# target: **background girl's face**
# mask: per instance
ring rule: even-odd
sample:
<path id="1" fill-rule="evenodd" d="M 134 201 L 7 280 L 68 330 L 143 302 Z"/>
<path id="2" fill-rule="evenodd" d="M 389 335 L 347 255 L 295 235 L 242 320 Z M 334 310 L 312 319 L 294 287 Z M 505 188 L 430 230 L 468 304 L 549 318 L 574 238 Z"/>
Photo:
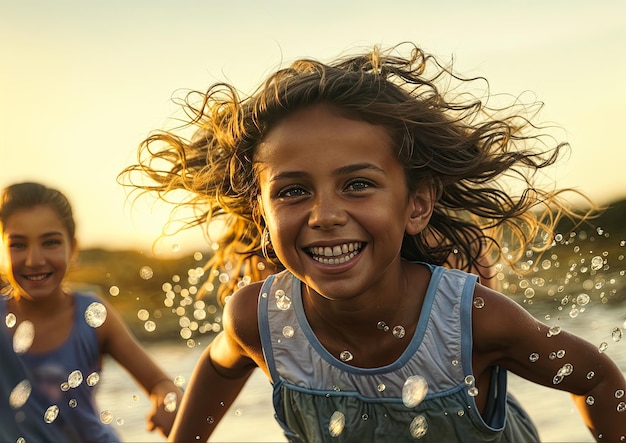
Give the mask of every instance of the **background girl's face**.
<path id="1" fill-rule="evenodd" d="M 403 166 L 394 155 L 389 135 L 383 127 L 343 117 L 326 106 L 320 105 L 303 109 L 284 119 L 273 128 L 258 147 L 255 154 L 255 165 L 259 179 L 262 209 L 274 249 L 281 262 L 308 285 L 328 297 L 348 298 L 374 287 L 390 275 L 389 270 L 400 262 L 400 250 L 405 232 L 415 233 L 413 222 L 418 199 L 408 192 Z"/>
<path id="2" fill-rule="evenodd" d="M 62 290 L 61 285 L 75 251 L 75 240 L 70 238 L 67 230 L 59 216 L 49 205 L 39 205 L 32 207 L 19 209 L 9 216 L 3 227 L 3 245 L 7 259 L 8 277 L 15 288 L 16 295 L 34 299 L 60 294 Z"/>

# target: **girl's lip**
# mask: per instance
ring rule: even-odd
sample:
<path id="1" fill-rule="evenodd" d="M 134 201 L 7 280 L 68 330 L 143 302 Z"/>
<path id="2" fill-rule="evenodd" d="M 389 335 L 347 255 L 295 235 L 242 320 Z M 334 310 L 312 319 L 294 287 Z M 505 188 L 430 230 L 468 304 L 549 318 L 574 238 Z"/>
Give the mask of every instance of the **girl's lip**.
<path id="1" fill-rule="evenodd" d="M 52 272 L 45 272 L 47 273 L 27 274 L 22 275 L 27 281 L 32 282 L 38 282 L 42 281 L 46 279 L 52 275 Z"/>

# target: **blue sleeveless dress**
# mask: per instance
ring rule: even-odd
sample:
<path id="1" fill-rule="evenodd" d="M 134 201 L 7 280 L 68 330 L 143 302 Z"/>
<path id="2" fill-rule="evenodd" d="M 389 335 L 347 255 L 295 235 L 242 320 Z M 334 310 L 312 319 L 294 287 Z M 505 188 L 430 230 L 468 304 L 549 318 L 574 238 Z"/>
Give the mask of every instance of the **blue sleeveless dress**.
<path id="1" fill-rule="evenodd" d="M 100 302 L 93 295 L 73 293 L 75 313 L 72 329 L 67 340 L 56 349 L 48 352 L 15 354 L 12 339 L 5 320 L 8 313 L 6 299 L 0 299 L 0 352 L 2 357 L 0 380 L 1 395 L 0 404 L 0 441 L 15 442 L 22 438 L 27 442 L 90 442 L 99 443 L 120 442 L 119 438 L 111 426 L 102 422 L 94 400 L 101 367 L 99 347 L 95 329 L 86 322 L 85 313 L 90 304 Z M 25 401 L 15 401 L 15 394 L 25 390 L 17 387 L 30 386 L 31 390 Z"/>
<path id="2" fill-rule="evenodd" d="M 301 298 L 301 282 L 287 270 L 269 277 L 262 287 L 259 297 L 259 327 L 264 354 L 271 375 L 275 416 L 289 442 L 526 442 L 540 441 L 535 427 L 525 412 L 506 390 L 506 371 L 502 368 L 494 368 L 488 404 L 483 417 L 477 409 L 472 392 L 472 305 L 476 276 L 462 272 L 429 265 L 432 275 L 416 330 L 404 353 L 392 364 L 376 368 L 359 368 L 348 365 L 329 353 L 317 339 L 306 319 Z M 422 393 L 427 385 L 427 395 L 416 405 L 410 392 Z"/>

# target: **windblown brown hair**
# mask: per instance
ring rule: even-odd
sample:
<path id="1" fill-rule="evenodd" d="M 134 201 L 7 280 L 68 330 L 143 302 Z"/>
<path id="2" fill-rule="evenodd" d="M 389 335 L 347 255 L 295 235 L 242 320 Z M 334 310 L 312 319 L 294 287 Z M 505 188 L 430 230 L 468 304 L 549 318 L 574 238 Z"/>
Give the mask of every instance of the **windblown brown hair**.
<path id="1" fill-rule="evenodd" d="M 344 116 L 383 126 L 391 136 L 399 159 L 404 166 L 408 189 L 413 190 L 425 182 L 433 185 L 437 199 L 429 226 L 419 235 L 405 237 L 401 252 L 403 258 L 453 266 L 461 269 L 481 271 L 500 258 L 515 264 L 528 249 L 543 250 L 551 244 L 554 226 L 563 215 L 582 220 L 588 215 L 574 213 L 563 198 L 565 192 L 583 195 L 572 189 L 541 188 L 535 184 L 537 171 L 555 164 L 568 144 L 555 142 L 546 129 L 533 122 L 542 106 L 539 102 L 525 104 L 514 97 L 505 105 L 493 106 L 487 80 L 480 77 L 464 78 L 411 43 L 404 43 L 385 50 L 379 48 L 354 56 L 346 56 L 328 64 L 310 59 L 301 59 L 274 73 L 252 94 L 242 98 L 234 86 L 224 83 L 214 84 L 205 92 L 190 91 L 181 104 L 189 120 L 181 128 L 155 131 L 140 144 L 137 164 L 127 167 L 118 177 L 118 181 L 142 193 L 150 192 L 176 205 L 177 209 L 191 208 L 194 214 L 184 221 L 184 227 L 202 226 L 206 230 L 212 221 L 221 220 L 226 224 L 219 239 L 209 239 L 219 246 L 207 264 L 212 271 L 228 265 L 234 278 L 220 289 L 221 300 L 236 288 L 237 280 L 247 268 L 253 280 L 260 277 L 259 270 L 249 264 L 261 255 L 264 224 L 257 201 L 259 190 L 253 162 L 256 147 L 276 124 L 299 109 L 322 103 L 330 105 Z M 191 128 L 195 131 L 189 141 L 179 133 Z M 478 96 L 469 88 L 481 85 L 482 96 Z M 274 255 L 267 258 L 281 267 Z M 136 181 L 136 174 L 149 181 Z"/>

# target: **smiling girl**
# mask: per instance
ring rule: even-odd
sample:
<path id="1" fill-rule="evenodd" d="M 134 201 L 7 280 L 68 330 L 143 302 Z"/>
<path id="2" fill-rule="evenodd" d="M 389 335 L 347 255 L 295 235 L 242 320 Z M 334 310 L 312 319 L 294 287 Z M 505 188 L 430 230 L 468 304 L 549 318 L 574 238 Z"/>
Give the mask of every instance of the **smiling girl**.
<path id="1" fill-rule="evenodd" d="M 6 266 L 5 274 L 9 284 L 2 292 L 8 293 L 0 298 L 0 347 L 2 354 L 2 402 L 0 406 L 0 441 L 112 442 L 120 440 L 111 426 L 102 422 L 94 398 L 104 355 L 109 354 L 128 370 L 151 398 L 153 406 L 147 418 L 149 429 L 159 429 L 165 436 L 169 433 L 174 417 L 173 411 L 165 409 L 164 401 L 169 392 L 179 396 L 183 393 L 139 345 L 114 309 L 105 301 L 93 295 L 69 292 L 64 286 L 64 279 L 78 251 L 74 220 L 70 203 L 62 193 L 38 183 L 20 183 L 4 188 L 0 205 L 0 222 Z"/>
<path id="2" fill-rule="evenodd" d="M 536 441 L 540 438 L 526 413 L 506 389 L 507 370 L 545 386 L 570 392 L 595 439 L 616 442 L 626 437 L 622 395 L 626 385 L 619 368 L 593 345 L 567 332 L 556 334 L 513 301 L 477 281 L 477 276 L 451 267 L 480 271 L 493 257 L 514 263 L 539 242 L 549 246 L 558 217 L 569 212 L 561 190 L 541 190 L 532 182 L 536 172 L 555 163 L 565 145 L 549 148 L 521 104 L 490 111 L 486 103 L 461 91 L 466 82 L 412 44 L 385 52 L 378 49 L 327 64 L 305 58 L 271 75 L 253 95 L 241 99 L 231 85 L 217 84 L 200 96 L 199 107 L 189 94 L 187 112 L 198 131 L 190 142 L 170 131 L 156 132 L 143 143 L 139 164 L 128 168 L 121 175 L 146 174 L 154 183 L 136 187 L 168 199 L 170 191 L 188 190 L 190 197 L 179 204 L 199 211 L 191 226 L 226 220 L 223 239 L 211 266 L 227 268 L 233 264 L 235 277 L 262 253 L 284 271 L 230 293 L 236 282 L 222 286 L 221 295 L 229 295 L 224 310 L 222 330 L 205 350 L 194 372 L 170 437 L 173 442 L 206 441 L 256 366 L 271 380 L 276 418 L 291 442 L 435 441 Z M 547 358 L 554 350 L 562 350 L 565 360 Z M 519 195 L 504 186 L 518 180 Z M 408 48 L 409 56 L 397 55 Z"/>

